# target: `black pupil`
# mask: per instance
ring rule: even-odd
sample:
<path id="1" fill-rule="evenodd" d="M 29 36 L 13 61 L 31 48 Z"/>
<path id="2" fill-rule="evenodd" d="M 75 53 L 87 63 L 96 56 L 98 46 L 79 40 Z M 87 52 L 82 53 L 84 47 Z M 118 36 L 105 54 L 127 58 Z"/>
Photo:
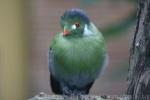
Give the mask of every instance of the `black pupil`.
<path id="1" fill-rule="evenodd" d="M 77 28 L 78 27 L 81 25 L 78 23 L 75 24 Z"/>

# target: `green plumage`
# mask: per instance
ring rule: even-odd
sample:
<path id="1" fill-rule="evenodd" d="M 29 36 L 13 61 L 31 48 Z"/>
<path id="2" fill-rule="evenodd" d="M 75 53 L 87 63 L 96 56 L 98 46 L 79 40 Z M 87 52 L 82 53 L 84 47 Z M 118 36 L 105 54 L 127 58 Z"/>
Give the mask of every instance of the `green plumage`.
<path id="1" fill-rule="evenodd" d="M 106 47 L 104 41 L 104 40 L 100 32 L 95 28 L 93 24 L 91 24 L 89 28 L 90 29 L 91 29 L 94 34 L 92 36 L 88 36 L 76 38 L 66 38 L 62 36 L 62 33 L 56 35 L 56 36 L 51 46 L 52 46 L 53 50 L 55 64 L 56 62 L 60 67 L 57 68 L 58 71 L 60 71 L 65 74 L 69 75 L 83 73 L 87 73 L 92 75 L 93 76 L 97 71 L 98 69 L 99 71 L 102 66 L 104 61 L 106 51 Z"/>

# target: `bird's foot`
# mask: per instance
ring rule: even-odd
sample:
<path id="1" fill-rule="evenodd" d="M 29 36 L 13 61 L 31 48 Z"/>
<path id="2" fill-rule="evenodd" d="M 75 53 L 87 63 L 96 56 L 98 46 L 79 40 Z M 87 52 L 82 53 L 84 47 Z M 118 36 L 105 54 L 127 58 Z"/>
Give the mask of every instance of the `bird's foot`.
<path id="1" fill-rule="evenodd" d="M 71 96 L 75 98 L 77 98 L 77 100 L 83 100 L 82 97 L 82 95 L 86 94 L 85 91 L 74 90 Z"/>
<path id="2" fill-rule="evenodd" d="M 66 87 L 64 87 L 63 90 L 63 95 L 72 95 L 72 91 L 70 90 Z"/>

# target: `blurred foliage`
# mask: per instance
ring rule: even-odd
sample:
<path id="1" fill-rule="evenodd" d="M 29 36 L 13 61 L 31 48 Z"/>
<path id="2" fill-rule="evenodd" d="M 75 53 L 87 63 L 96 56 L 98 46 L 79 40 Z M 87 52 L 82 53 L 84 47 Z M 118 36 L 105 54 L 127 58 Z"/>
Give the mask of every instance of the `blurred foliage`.
<path id="1" fill-rule="evenodd" d="M 103 0 L 80 0 L 81 5 L 82 4 L 89 5 L 100 2 L 101 1 L 105 1 Z M 136 4 L 137 2 L 137 0 L 108 0 L 108 1 L 116 3 L 119 2 L 128 2 Z"/>
<path id="2" fill-rule="evenodd" d="M 122 2 L 122 1 L 135 3 L 136 2 L 138 1 L 136 0 L 108 0 L 114 2 L 114 1 L 117 2 Z"/>
<path id="3" fill-rule="evenodd" d="M 125 33 L 125 31 L 131 27 L 135 22 L 136 17 L 136 13 L 134 11 L 133 14 L 129 15 L 128 17 L 124 19 L 120 22 L 116 24 L 117 23 L 114 23 L 110 25 L 104 29 L 102 31 L 103 34 L 106 39 L 110 38 L 114 38 L 112 37 L 117 36 Z"/>
<path id="4" fill-rule="evenodd" d="M 98 2 L 102 0 L 80 0 L 80 2 L 81 4 L 90 5 Z"/>

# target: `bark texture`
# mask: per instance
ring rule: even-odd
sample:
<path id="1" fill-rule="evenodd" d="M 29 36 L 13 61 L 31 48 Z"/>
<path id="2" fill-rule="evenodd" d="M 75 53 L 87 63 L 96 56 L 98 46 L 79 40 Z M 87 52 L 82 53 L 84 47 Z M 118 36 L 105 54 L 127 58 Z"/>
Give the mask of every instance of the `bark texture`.
<path id="1" fill-rule="evenodd" d="M 130 95 L 132 100 L 150 100 L 150 0 L 139 0 L 138 3 L 137 21 L 137 25 L 135 31 L 133 40 L 132 45 L 130 51 L 130 65 L 128 79 L 129 85 L 127 90 L 127 94 Z"/>

